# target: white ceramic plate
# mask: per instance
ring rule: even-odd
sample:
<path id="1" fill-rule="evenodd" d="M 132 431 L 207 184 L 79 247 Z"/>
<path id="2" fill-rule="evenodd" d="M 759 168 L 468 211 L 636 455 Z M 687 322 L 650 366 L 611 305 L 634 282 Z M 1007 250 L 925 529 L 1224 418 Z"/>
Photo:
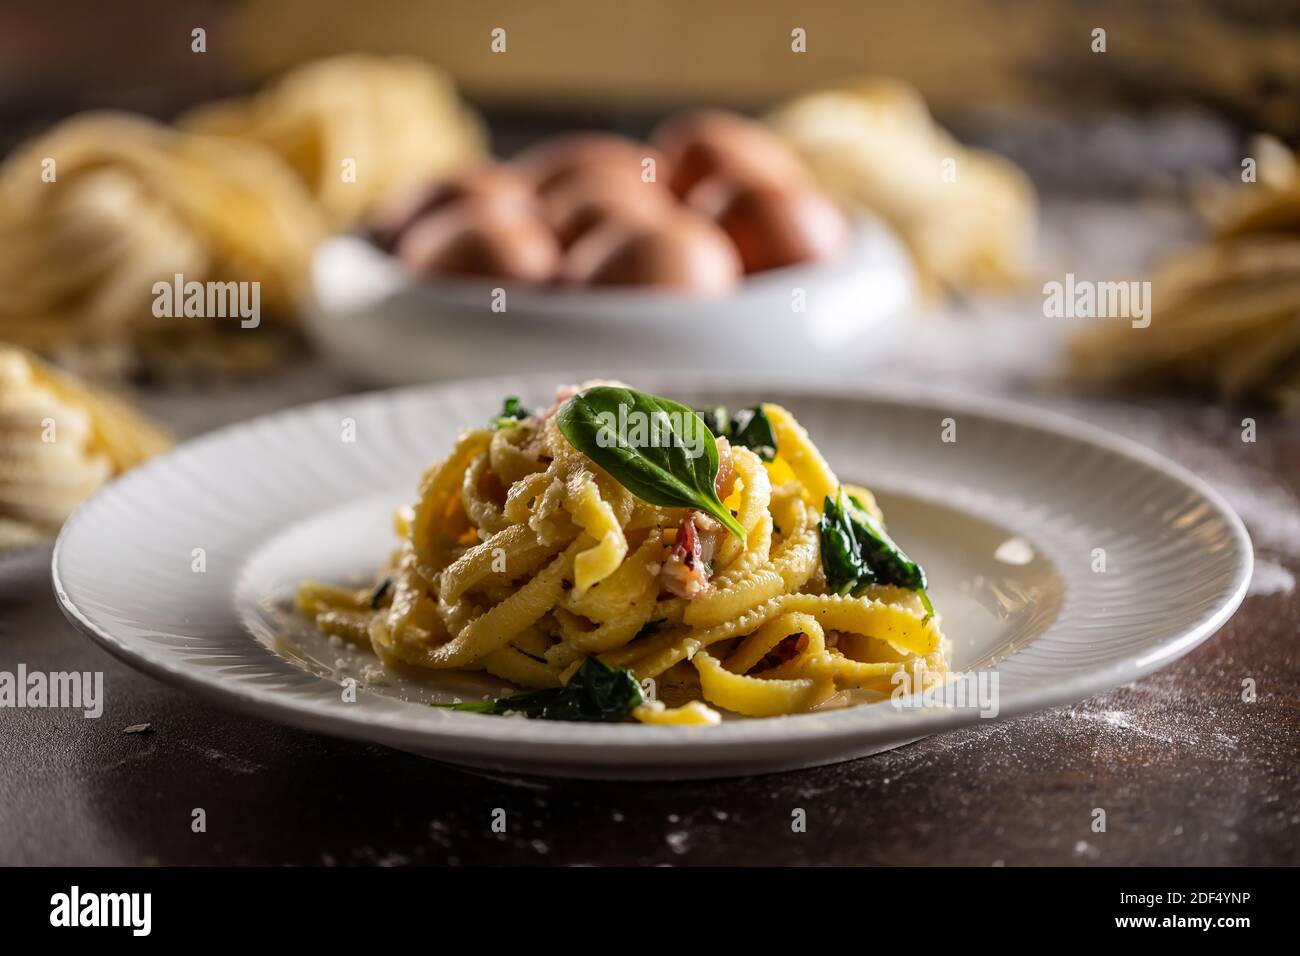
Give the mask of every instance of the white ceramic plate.
<path id="1" fill-rule="evenodd" d="M 358 579 L 370 575 L 391 548 L 390 511 L 412 498 L 420 471 L 449 448 L 459 426 L 488 419 L 508 393 L 541 403 L 553 392 L 554 375 L 482 380 L 344 398 L 258 419 L 193 441 L 112 484 L 71 517 L 58 540 L 53 559 L 54 590 L 69 619 L 106 648 L 142 670 L 264 717 L 484 768 L 591 777 L 685 778 L 789 769 L 849 759 L 980 719 L 973 708 L 897 708 L 889 702 L 793 717 L 728 721 L 710 728 L 575 724 L 485 716 L 430 708 L 428 699 L 469 690 L 463 678 L 443 674 L 431 685 L 400 680 L 371 685 L 366 664 L 287 621 L 281 605 L 301 578 Z M 1184 654 L 1219 628 L 1242 600 L 1251 572 L 1251 546 L 1242 524 L 1219 496 L 1190 474 L 1140 447 L 1085 426 L 1004 404 L 924 392 L 872 393 L 844 385 L 797 389 L 750 377 L 705 387 L 679 376 L 644 375 L 634 384 L 688 401 L 740 405 L 767 398 L 787 404 L 806 426 L 841 477 L 876 488 L 896 539 L 926 567 L 958 670 L 995 669 L 1001 717 L 1075 700 L 1144 675 Z M 364 684 L 354 703 L 344 702 L 339 682 L 348 675 Z M 956 442 L 942 441 L 946 418 L 955 426 Z M 196 548 L 203 548 L 205 571 L 195 572 Z M 355 443 L 341 438 L 354 425 Z"/>
<path id="2" fill-rule="evenodd" d="M 308 327 L 315 340 L 336 359 L 375 382 L 401 385 L 464 375 L 489 361 L 499 373 L 525 373 L 534 369 L 571 367 L 575 346 L 581 349 L 583 361 L 607 377 L 642 368 L 778 369 L 792 366 L 854 371 L 885 356 L 916 302 L 915 280 L 908 256 L 890 230 L 875 220 L 862 219 L 849 252 L 834 262 L 774 270 L 748 278 L 735 293 L 716 299 L 637 289 L 581 289 L 505 287 L 505 311 L 492 311 L 493 282 L 414 279 L 396 260 L 357 236 L 340 236 L 323 243 L 313 259 Z M 804 312 L 793 311 L 797 294 Z"/>

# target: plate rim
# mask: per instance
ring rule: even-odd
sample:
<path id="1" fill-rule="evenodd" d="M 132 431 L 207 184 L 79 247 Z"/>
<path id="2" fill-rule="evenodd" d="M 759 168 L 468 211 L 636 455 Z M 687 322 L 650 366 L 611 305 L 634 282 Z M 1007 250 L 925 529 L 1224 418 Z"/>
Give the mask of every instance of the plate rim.
<path id="1" fill-rule="evenodd" d="M 282 423 L 347 403 L 397 401 L 420 392 L 435 400 L 440 393 L 509 382 L 511 386 L 583 379 L 571 373 L 538 372 L 515 375 L 494 375 L 361 392 L 302 404 L 226 425 L 200 435 L 109 483 L 75 511 L 60 531 L 51 555 L 51 580 L 58 605 L 73 626 L 132 667 L 213 700 L 224 701 L 273 720 L 339 736 L 417 750 L 422 743 L 444 754 L 474 754 L 483 742 L 491 741 L 495 757 L 515 762 L 555 764 L 543 751 L 552 747 L 585 762 L 643 764 L 661 761 L 670 750 L 673 762 L 684 765 L 709 763 L 759 746 L 800 743 L 830 751 L 851 741 L 865 743 L 924 736 L 976 721 L 968 710 L 861 708 L 733 722 L 710 728 L 634 725 L 575 725 L 583 734 L 554 732 L 561 724 L 517 732 L 525 722 L 481 715 L 437 712 L 448 720 L 377 720 L 359 708 L 325 709 L 316 702 L 279 695 L 278 690 L 235 684 L 219 672 L 205 671 L 156 653 L 99 625 L 71 601 L 60 572 L 61 558 L 82 518 L 110 488 L 143 479 L 173 459 L 255 425 Z M 1143 464 L 1193 491 L 1217 512 L 1236 547 L 1232 586 L 1226 598 L 1189 628 L 1135 659 L 1133 655 L 1004 697 L 995 721 L 1069 703 L 1141 678 L 1192 650 L 1219 630 L 1237 610 L 1247 593 L 1255 562 L 1252 543 L 1244 523 L 1220 493 L 1194 472 L 1137 442 L 1081 420 L 1000 397 L 914 383 L 880 385 L 832 377 L 811 381 L 799 374 L 711 372 L 710 389 L 761 389 L 786 396 L 838 397 L 950 410 L 954 406 L 982 417 L 1071 438 Z M 687 371 L 646 370 L 643 375 L 667 387 L 689 384 L 693 376 Z M 339 684 L 309 675 L 331 689 Z M 283 665 L 307 673 L 282 657 Z"/>

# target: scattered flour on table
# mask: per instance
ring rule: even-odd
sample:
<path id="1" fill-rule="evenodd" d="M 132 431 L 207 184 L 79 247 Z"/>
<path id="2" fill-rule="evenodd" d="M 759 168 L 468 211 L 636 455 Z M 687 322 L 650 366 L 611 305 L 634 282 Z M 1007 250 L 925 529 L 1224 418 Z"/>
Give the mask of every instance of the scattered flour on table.
<path id="1" fill-rule="evenodd" d="M 1135 721 L 1132 715 L 1120 710 L 1111 710 L 1093 711 L 1077 709 L 1071 709 L 1068 716 L 1072 719 L 1082 720 L 1101 725 L 1104 730 L 1137 734 L 1162 743 L 1174 743 L 1179 741 L 1179 736 L 1154 730 Z M 1194 738 L 1185 738 L 1186 742 L 1194 742 Z"/>
<path id="2" fill-rule="evenodd" d="M 1276 486 L 1262 487 L 1249 478 L 1242 480 L 1229 480 L 1227 476 L 1204 475 L 1211 485 L 1221 492 L 1247 525 L 1256 543 L 1288 557 L 1300 559 L 1300 506 L 1286 490 Z"/>
<path id="3" fill-rule="evenodd" d="M 1079 840 L 1074 847 L 1074 855 L 1094 859 L 1100 856 L 1100 852 L 1099 848 L 1091 846 L 1087 841 Z"/>
<path id="4" fill-rule="evenodd" d="M 1287 594 L 1295 589 L 1295 579 L 1293 574 L 1285 567 L 1275 562 L 1261 559 L 1257 559 L 1249 589 L 1249 595 Z"/>

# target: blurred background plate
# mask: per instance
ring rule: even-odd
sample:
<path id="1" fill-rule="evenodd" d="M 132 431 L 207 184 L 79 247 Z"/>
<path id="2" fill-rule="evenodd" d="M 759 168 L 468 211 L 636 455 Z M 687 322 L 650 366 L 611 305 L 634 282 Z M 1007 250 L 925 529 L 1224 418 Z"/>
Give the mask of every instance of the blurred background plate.
<path id="1" fill-rule="evenodd" d="M 492 311 L 493 281 L 422 279 L 411 275 L 398 260 L 351 234 L 327 240 L 316 253 L 311 268 L 312 300 L 307 310 L 307 329 L 325 352 L 372 381 L 400 385 L 473 374 L 487 367 L 504 373 L 567 367 L 577 359 L 608 374 L 648 367 L 774 370 L 799 366 L 837 372 L 858 371 L 889 353 L 916 305 L 916 281 L 909 258 L 894 234 L 876 219 L 863 218 L 846 255 L 830 263 L 789 267 L 747 277 L 736 293 L 714 299 L 635 289 L 568 289 L 505 286 L 506 310 Z M 796 296 L 802 297 L 807 311 L 796 311 Z"/>

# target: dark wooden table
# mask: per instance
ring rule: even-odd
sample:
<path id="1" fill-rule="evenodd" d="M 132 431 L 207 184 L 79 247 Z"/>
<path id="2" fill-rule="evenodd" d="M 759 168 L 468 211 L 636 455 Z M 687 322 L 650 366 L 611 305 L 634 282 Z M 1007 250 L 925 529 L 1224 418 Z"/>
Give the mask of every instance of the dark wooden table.
<path id="1" fill-rule="evenodd" d="M 1190 399 L 1096 401 L 1042 388 L 1031 380 L 1060 331 L 1033 315 L 1042 300 L 1016 301 L 982 301 L 925 323 L 909 358 L 892 362 L 885 374 L 1016 396 L 1122 431 L 1192 468 L 1222 491 L 1250 526 L 1259 558 L 1253 593 L 1223 630 L 1185 658 L 1140 682 L 1070 706 L 930 738 L 887 753 L 828 768 L 734 780 L 631 784 L 505 778 L 464 771 L 378 747 L 331 739 L 225 711 L 133 671 L 92 645 L 61 618 L 49 589 L 49 548 L 0 559 L 0 669 L 103 670 L 107 708 L 99 721 L 61 710 L 0 710 L 0 863 L 83 864 L 615 863 L 626 864 L 1300 864 L 1300 592 L 1300 427 L 1255 409 L 1242 410 Z M 218 394 L 146 395 L 146 405 L 186 435 L 276 408 L 353 389 L 358 384 L 318 363 L 263 385 Z M 1088 232 L 1085 211 L 1067 206 L 1047 213 L 1063 224 L 1052 235 Z M 1258 442 L 1242 443 L 1240 420 L 1247 413 L 1258 417 Z M 508 832 L 496 835 L 490 825 L 495 808 L 507 811 Z M 206 810 L 207 833 L 191 832 L 191 813 Z M 792 811 L 806 811 L 807 832 L 791 832 Z M 1092 831 L 1095 808 L 1106 810 L 1107 832 Z M 1242 701 L 1243 679 L 1254 679 L 1258 699 Z M 1125 255 L 1104 235 L 1091 240 L 1116 257 Z M 125 728 L 142 722 L 151 730 L 127 735 Z M 1127 230 L 1111 216 L 1108 236 Z"/>

